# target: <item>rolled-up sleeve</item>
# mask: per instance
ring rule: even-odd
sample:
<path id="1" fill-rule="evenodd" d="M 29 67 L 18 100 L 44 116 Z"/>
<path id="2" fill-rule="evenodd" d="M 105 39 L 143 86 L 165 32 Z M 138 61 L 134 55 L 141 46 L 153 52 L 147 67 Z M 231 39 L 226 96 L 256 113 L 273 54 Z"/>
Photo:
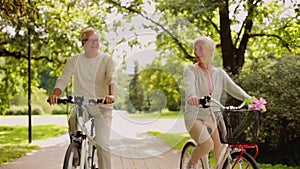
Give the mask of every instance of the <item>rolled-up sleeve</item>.
<path id="1" fill-rule="evenodd" d="M 113 57 L 109 57 L 108 63 L 106 64 L 107 68 L 106 69 L 107 85 L 109 85 L 113 84 L 117 86 L 118 82 L 117 75 L 117 66 L 116 62 L 111 58 Z"/>

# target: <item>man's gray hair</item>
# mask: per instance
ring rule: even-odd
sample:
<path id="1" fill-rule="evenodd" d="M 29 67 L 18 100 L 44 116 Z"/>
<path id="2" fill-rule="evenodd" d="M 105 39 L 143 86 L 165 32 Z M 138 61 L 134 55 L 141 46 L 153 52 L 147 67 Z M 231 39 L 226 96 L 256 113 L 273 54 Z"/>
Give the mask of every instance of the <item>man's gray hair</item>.
<path id="1" fill-rule="evenodd" d="M 85 39 L 86 33 L 92 31 L 96 34 L 99 39 L 100 36 L 99 32 L 95 29 L 91 27 L 88 27 L 84 29 L 81 34 L 81 40 Z"/>

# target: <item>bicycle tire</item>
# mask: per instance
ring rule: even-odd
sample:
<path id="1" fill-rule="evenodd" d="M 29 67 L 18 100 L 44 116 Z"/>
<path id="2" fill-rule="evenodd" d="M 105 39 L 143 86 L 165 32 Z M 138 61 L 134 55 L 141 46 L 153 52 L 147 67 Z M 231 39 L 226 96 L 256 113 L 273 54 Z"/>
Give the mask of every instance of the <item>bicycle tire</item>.
<path id="1" fill-rule="evenodd" d="M 68 148 L 65 154 L 63 166 L 63 169 L 73 169 L 77 167 L 79 167 L 80 163 L 80 149 L 81 145 L 77 142 L 72 142 L 68 147 Z"/>
<path id="2" fill-rule="evenodd" d="M 194 152 L 195 146 L 196 146 L 194 142 L 190 141 L 186 142 L 181 152 L 180 161 L 180 169 L 186 169 L 186 166 L 188 165 L 188 161 L 189 163 L 193 150 Z M 198 164 L 197 162 L 196 168 L 203 168 L 203 163 L 201 159 L 200 158 Z"/>
<path id="3" fill-rule="evenodd" d="M 222 169 L 245 169 L 243 168 L 252 169 L 260 169 L 259 166 L 253 157 L 249 154 L 245 152 L 243 154 L 240 160 L 237 165 L 233 168 L 232 168 L 231 164 L 232 166 L 240 155 L 240 152 L 234 152 L 232 153 L 231 153 L 230 157 L 228 157 L 225 161 L 223 166 Z"/>
<path id="4" fill-rule="evenodd" d="M 96 159 L 98 158 L 94 158 L 98 156 L 97 155 L 96 151 L 97 151 L 95 146 L 93 146 L 92 153 L 92 167 L 91 165 L 92 168 L 90 169 L 98 169 L 96 168 L 97 164 L 96 164 L 98 160 Z"/>

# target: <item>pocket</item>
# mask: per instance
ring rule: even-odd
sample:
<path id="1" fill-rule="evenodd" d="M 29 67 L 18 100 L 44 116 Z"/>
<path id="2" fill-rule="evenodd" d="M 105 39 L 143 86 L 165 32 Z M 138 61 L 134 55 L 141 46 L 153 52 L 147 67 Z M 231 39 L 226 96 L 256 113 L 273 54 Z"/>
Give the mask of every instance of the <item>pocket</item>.
<path id="1" fill-rule="evenodd" d="M 86 108 L 88 112 L 91 116 L 94 116 L 100 113 L 100 109 L 98 105 L 88 105 Z"/>
<path id="2" fill-rule="evenodd" d="M 112 118 L 112 109 L 108 108 L 104 108 L 100 107 L 100 111 L 102 115 L 108 118 Z"/>

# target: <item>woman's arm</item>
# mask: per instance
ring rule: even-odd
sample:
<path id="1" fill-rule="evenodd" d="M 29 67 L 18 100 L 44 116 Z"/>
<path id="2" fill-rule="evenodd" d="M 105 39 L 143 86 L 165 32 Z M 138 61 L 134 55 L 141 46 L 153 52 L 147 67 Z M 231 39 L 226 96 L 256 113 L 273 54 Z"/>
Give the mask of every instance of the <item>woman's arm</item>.
<path id="1" fill-rule="evenodd" d="M 233 97 L 237 99 L 242 101 L 247 98 L 250 98 L 250 96 L 239 86 L 235 83 L 223 69 L 220 69 L 222 73 L 223 79 L 223 87 L 226 92 L 227 92 Z"/>

